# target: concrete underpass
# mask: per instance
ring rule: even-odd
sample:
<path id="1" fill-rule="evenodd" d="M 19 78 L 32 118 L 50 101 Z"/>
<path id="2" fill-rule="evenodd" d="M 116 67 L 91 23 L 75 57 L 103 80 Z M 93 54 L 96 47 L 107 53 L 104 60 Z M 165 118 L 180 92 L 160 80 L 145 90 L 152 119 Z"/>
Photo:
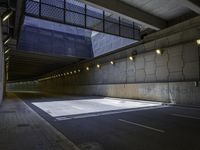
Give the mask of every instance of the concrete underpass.
<path id="1" fill-rule="evenodd" d="M 0 150 L 147 150 L 200 150 L 199 140 L 200 136 L 200 18 L 200 4 L 198 0 L 180 0 L 168 1 L 162 0 L 158 1 L 154 0 L 113 0 L 107 1 L 92 0 L 0 0 Z"/>

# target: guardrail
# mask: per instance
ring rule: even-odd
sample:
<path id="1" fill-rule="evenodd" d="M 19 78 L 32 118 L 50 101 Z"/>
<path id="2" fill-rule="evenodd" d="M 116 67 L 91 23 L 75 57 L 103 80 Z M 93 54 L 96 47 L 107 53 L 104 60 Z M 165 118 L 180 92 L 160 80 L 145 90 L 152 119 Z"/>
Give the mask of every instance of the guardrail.
<path id="1" fill-rule="evenodd" d="M 51 21 L 62 23 L 75 26 L 92 30 L 119 36 L 136 40 L 140 40 L 140 30 L 138 26 L 133 22 L 125 19 L 118 16 L 91 6 L 85 4 L 79 1 L 75 0 L 26 0 L 26 4 L 25 15 L 39 18 L 44 19 Z"/>

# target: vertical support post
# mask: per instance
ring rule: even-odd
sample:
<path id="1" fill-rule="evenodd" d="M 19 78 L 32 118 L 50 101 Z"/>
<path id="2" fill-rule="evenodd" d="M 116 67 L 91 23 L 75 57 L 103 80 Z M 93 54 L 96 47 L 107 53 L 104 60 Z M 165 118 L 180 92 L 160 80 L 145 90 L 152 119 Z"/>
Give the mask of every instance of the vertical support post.
<path id="1" fill-rule="evenodd" d="M 134 40 L 136 36 L 135 33 L 135 25 L 133 21 L 133 38 Z"/>
<path id="2" fill-rule="evenodd" d="M 2 19 L 0 15 L 0 103 L 2 102 L 4 94 L 4 80 L 5 82 L 4 78 L 5 80 L 4 75 L 4 54 L 3 45 L 2 30 Z"/>
<path id="3" fill-rule="evenodd" d="M 119 17 L 119 37 L 121 34 L 121 17 Z"/>
<path id="4" fill-rule="evenodd" d="M 66 0 L 64 0 L 64 8 L 63 6 L 64 10 L 64 23 L 66 23 Z"/>
<path id="5" fill-rule="evenodd" d="M 85 3 L 85 17 L 84 15 L 85 19 L 85 28 L 87 28 L 87 5 Z"/>
<path id="6" fill-rule="evenodd" d="M 41 0 L 39 0 L 39 16 L 41 19 Z"/>
<path id="7" fill-rule="evenodd" d="M 105 11 L 103 11 L 103 32 L 105 32 Z"/>

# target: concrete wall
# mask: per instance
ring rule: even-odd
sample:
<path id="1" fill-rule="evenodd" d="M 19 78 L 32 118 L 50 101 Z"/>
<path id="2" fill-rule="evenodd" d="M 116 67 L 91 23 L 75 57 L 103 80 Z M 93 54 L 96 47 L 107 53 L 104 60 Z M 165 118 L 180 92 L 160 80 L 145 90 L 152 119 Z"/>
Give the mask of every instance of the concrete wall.
<path id="1" fill-rule="evenodd" d="M 112 51 L 128 45 L 135 43 L 136 41 L 134 40 L 121 37 L 108 34 L 102 33 L 97 33 L 97 34 L 91 37 L 92 42 L 92 46 L 94 57 L 100 56 L 101 55 Z"/>
<path id="2" fill-rule="evenodd" d="M 200 74 L 199 67 L 200 62 L 199 59 L 199 48 L 196 43 L 196 39 L 200 38 L 200 17 L 195 18 L 190 20 L 150 35 L 140 42 L 127 47 L 121 51 L 105 56 L 99 57 L 91 61 L 84 62 L 80 64 L 69 66 L 56 72 L 50 73 L 43 78 L 50 77 L 55 74 L 61 74 L 69 72 L 73 72 L 73 74 L 54 78 L 45 79 L 40 81 L 39 84 L 41 91 L 57 94 L 97 95 L 128 98 L 168 102 L 180 104 L 195 105 L 200 105 L 200 88 L 198 86 Z M 134 61 L 130 61 L 128 58 L 133 51 L 137 51 L 138 55 L 135 57 Z M 157 55 L 154 50 L 158 48 L 163 50 L 163 55 Z M 95 67 L 98 62 L 102 65 L 100 69 Z M 110 60 L 115 60 L 115 65 L 110 65 Z M 74 74 L 74 71 L 80 69 L 82 72 Z M 90 67 L 89 71 L 84 70 L 86 66 Z"/>
<path id="3" fill-rule="evenodd" d="M 3 44 L 2 39 L 3 41 L 2 36 L 2 31 L 1 16 L 0 18 L 0 103 L 1 103 L 3 99 L 4 89 L 4 57 Z"/>
<path id="4" fill-rule="evenodd" d="M 38 82 L 34 81 L 29 81 L 27 82 L 19 82 L 11 83 L 7 83 L 6 90 L 6 91 L 19 92 L 40 92 L 40 90 Z"/>

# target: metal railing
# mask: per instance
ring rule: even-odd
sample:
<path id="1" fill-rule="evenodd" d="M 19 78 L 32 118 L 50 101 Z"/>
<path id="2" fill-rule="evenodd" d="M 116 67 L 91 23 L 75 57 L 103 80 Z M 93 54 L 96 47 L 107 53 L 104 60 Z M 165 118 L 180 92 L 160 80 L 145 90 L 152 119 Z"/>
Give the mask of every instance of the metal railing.
<path id="1" fill-rule="evenodd" d="M 118 16 L 109 13 L 99 9 L 85 4 L 79 1 L 75 0 L 26 0 L 26 4 L 25 15 L 39 18 L 66 24 L 75 26 L 92 30 L 106 33 L 123 37 L 138 40 L 140 39 L 140 31 L 139 27 L 132 22 Z"/>

